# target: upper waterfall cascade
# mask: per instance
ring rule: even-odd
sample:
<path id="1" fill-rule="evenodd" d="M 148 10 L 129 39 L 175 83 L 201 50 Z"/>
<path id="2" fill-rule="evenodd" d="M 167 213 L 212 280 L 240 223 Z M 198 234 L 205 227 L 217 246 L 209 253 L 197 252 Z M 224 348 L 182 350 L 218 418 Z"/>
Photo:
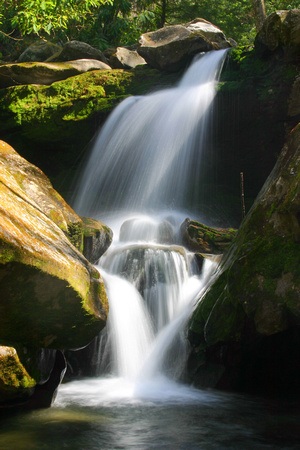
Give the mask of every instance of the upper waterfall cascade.
<path id="1" fill-rule="evenodd" d="M 199 176 L 204 151 L 208 143 L 212 119 L 212 105 L 216 92 L 216 85 L 228 50 L 219 50 L 198 56 L 183 77 L 177 87 L 164 90 L 142 97 L 129 97 L 116 108 L 106 122 L 96 140 L 89 158 L 76 189 L 74 207 L 80 214 L 95 214 L 118 210 L 139 212 L 160 211 L 165 208 L 184 209 L 188 198 L 196 200 L 202 185 Z"/>

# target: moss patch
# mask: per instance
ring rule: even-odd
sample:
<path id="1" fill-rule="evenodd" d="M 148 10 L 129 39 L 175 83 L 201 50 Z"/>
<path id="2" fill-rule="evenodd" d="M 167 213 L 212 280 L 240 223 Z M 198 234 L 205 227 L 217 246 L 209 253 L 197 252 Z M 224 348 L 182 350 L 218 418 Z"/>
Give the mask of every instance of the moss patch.
<path id="1" fill-rule="evenodd" d="M 0 402 L 10 400 L 16 397 L 21 396 L 35 386 L 36 382 L 28 373 L 20 361 L 15 349 L 10 347 L 0 346 Z"/>

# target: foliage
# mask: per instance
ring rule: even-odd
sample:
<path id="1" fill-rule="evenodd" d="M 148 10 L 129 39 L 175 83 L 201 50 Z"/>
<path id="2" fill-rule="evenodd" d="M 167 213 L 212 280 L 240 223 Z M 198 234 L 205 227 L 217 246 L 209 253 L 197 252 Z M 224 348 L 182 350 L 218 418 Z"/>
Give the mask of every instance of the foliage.
<path id="1" fill-rule="evenodd" d="M 10 32 L 17 29 L 21 35 L 27 35 L 32 33 L 39 36 L 44 37 L 47 35 L 55 36 L 58 31 L 65 31 L 73 27 L 75 28 L 83 26 L 85 22 L 93 18 L 97 9 L 105 3 L 110 3 L 112 0 L 74 0 L 70 1 L 66 0 L 5 0 L 1 2 L 0 11 L 0 25 L 5 32 Z"/>
<path id="2" fill-rule="evenodd" d="M 267 8 L 267 13 L 269 13 L 275 10 L 286 9 L 300 8 L 299 0 L 266 0 L 265 2 L 266 10 Z"/>
<path id="3" fill-rule="evenodd" d="M 17 44 L 9 40 L 33 36 L 38 36 L 44 38 L 50 37 L 55 40 L 65 41 L 72 39 L 82 40 L 101 49 L 111 46 L 130 44 L 135 43 L 143 32 L 151 31 L 165 25 L 189 22 L 197 17 L 201 17 L 213 23 L 222 29 L 228 37 L 232 37 L 241 45 L 247 45 L 253 41 L 256 32 L 251 0 L 220 0 L 216 3 L 209 0 L 161 0 L 157 1 L 149 0 L 19 0 L 2 0 L 0 4 L 0 44 L 13 47 Z M 264 0 L 267 14 L 277 9 L 287 9 L 299 7 L 299 0 Z"/>
<path id="4" fill-rule="evenodd" d="M 99 42 L 101 40 L 108 45 L 124 45 L 136 42 L 141 34 L 155 28 L 155 24 L 153 27 L 153 20 L 155 17 L 153 11 L 146 9 L 147 3 L 139 2 L 139 8 L 133 9 L 133 2 L 128 0 L 113 0 L 112 2 L 104 5 L 99 9 L 95 22 L 87 29 L 83 32 L 88 32 L 90 37 L 94 42 Z"/>

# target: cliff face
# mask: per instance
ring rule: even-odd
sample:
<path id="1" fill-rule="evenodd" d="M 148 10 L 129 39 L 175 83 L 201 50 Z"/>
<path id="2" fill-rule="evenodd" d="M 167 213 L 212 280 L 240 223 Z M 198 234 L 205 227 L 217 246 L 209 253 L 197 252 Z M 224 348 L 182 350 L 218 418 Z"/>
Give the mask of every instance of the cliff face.
<path id="1" fill-rule="evenodd" d="M 289 137 L 272 172 L 263 187 L 253 206 L 243 222 L 232 245 L 222 263 L 221 274 L 199 305 L 190 323 L 189 335 L 193 350 L 189 365 L 191 379 L 201 386 L 212 386 L 231 389 L 237 389 L 267 393 L 299 392 L 297 388 L 297 375 L 299 368 L 300 283 L 300 267 L 299 263 L 300 245 L 300 123 L 289 135 Z M 215 375 L 210 377 L 211 371 Z"/>

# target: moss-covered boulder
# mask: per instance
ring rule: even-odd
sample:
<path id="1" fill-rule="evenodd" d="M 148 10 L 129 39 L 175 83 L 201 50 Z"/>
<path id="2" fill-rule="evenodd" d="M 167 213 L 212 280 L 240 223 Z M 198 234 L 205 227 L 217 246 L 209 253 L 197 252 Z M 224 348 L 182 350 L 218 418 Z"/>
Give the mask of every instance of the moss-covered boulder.
<path id="1" fill-rule="evenodd" d="M 300 9 L 293 9 L 289 10 L 281 10 L 271 13 L 264 22 L 262 27 L 255 40 L 255 46 L 258 52 L 264 56 L 268 56 L 274 52 L 282 52 L 288 60 L 299 62 L 300 60 Z"/>
<path id="2" fill-rule="evenodd" d="M 85 346 L 105 325 L 108 309 L 108 304 L 105 289 L 100 274 L 76 249 L 62 230 L 66 224 L 61 212 L 54 210 L 54 204 L 60 199 L 55 198 L 55 192 L 51 192 L 46 200 L 45 185 L 39 185 L 38 180 L 25 180 L 30 171 L 37 173 L 39 178 L 43 178 L 40 172 L 31 166 L 25 170 L 26 162 L 8 145 L 1 140 L 0 147 L 1 180 L 0 187 L 0 213 L 1 217 L 0 228 L 0 342 L 5 345 L 18 344 L 31 347 L 58 348 L 73 348 Z M 31 195 L 31 191 L 39 194 Z"/>
<path id="3" fill-rule="evenodd" d="M 152 67 L 171 72 L 185 68 L 187 65 L 197 53 L 210 51 L 214 49 L 227 48 L 231 47 L 224 34 L 220 29 L 203 19 L 197 19 L 185 26 L 179 25 L 168 26 L 152 32 L 144 33 L 140 38 L 140 47 L 136 50 L 146 61 Z"/>
<path id="4" fill-rule="evenodd" d="M 14 348 L 5 346 L 0 346 L 0 404 L 5 402 L 14 400 L 20 398 L 25 398 L 30 396 L 36 383 L 34 379 L 30 376 L 20 361 L 16 351 Z"/>
<path id="5" fill-rule="evenodd" d="M 0 66 L 0 89 L 18 85 L 34 84 L 43 85 L 49 85 L 54 82 L 66 79 L 77 75 L 83 73 L 94 70 L 109 70 L 110 66 L 98 60 L 84 59 L 65 62 L 50 63 L 40 62 L 28 62 L 7 64 Z"/>
<path id="6" fill-rule="evenodd" d="M 290 135 L 273 170 L 253 206 L 239 230 L 235 240 L 222 263 L 221 274 L 198 306 L 191 320 L 189 331 L 194 351 L 190 361 L 192 376 L 200 386 L 209 383 L 209 375 L 215 366 L 218 376 L 212 379 L 214 386 L 248 390 L 269 393 L 274 391 L 291 393 L 293 389 L 299 394 L 298 375 L 299 371 L 300 327 L 300 187 L 300 123 Z"/>
<path id="7" fill-rule="evenodd" d="M 181 226 L 181 232 L 183 243 L 187 248 L 195 252 L 200 252 L 216 254 L 223 254 L 229 246 L 236 234 L 237 230 L 230 228 L 213 228 L 196 221 L 191 221 L 188 217 Z"/>

